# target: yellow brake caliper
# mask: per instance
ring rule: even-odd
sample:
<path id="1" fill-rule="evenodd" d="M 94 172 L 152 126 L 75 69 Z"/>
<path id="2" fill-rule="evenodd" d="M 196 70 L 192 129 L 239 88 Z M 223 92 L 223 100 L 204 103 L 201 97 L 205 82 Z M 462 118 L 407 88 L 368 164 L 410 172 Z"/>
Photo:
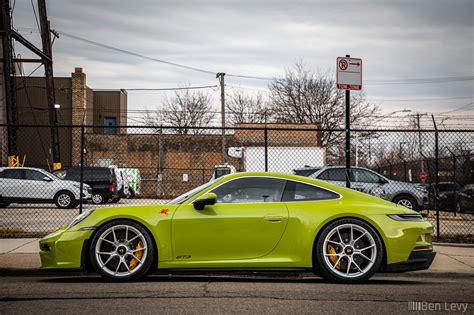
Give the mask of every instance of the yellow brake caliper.
<path id="1" fill-rule="evenodd" d="M 129 266 L 130 270 L 132 270 L 137 266 L 138 262 L 137 257 L 139 260 L 141 259 L 143 255 L 143 251 L 139 249 L 141 249 L 144 247 L 142 241 L 139 241 L 135 249 L 139 251 L 137 251 L 135 253 L 136 258 L 135 258 L 133 258 L 130 262 Z"/>
<path id="2" fill-rule="evenodd" d="M 338 257 L 336 256 L 329 256 L 329 258 L 333 263 L 335 265 L 336 269 L 340 269 L 340 263 L 338 261 Z M 335 249 L 332 245 L 328 244 L 327 247 L 329 255 L 330 254 L 337 254 L 336 250 Z"/>

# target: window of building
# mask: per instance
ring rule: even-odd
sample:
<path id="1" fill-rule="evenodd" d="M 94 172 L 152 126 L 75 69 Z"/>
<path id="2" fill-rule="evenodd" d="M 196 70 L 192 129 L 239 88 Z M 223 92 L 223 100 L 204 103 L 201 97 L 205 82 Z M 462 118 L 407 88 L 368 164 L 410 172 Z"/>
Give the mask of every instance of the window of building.
<path id="1" fill-rule="evenodd" d="M 104 128 L 104 133 L 109 134 L 115 134 L 116 132 L 116 117 L 104 117 L 104 126 L 107 126 L 105 127 Z"/>

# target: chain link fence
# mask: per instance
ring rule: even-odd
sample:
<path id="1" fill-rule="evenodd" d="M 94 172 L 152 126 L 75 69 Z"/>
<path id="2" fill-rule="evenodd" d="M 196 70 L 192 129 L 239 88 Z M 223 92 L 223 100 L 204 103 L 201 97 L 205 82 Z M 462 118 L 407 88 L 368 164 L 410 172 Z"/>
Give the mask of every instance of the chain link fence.
<path id="1" fill-rule="evenodd" d="M 17 150 L 20 157 L 21 168 L 7 168 L 6 126 L 2 126 L 2 167 L 0 171 L 0 237 L 41 236 L 68 223 L 81 211 L 102 207 L 155 204 L 165 202 L 216 177 L 229 172 L 266 171 L 301 175 L 346 187 L 347 178 L 352 188 L 422 212 L 435 228 L 434 238 L 438 240 L 473 243 L 474 197 L 474 130 L 351 130 L 351 172 L 346 172 L 345 164 L 344 129 L 319 129 L 314 125 L 248 124 L 236 124 L 233 128 L 197 127 L 180 128 L 159 126 L 154 127 L 66 126 L 59 127 L 62 169 L 53 171 L 47 165 L 52 165 L 50 145 L 50 126 L 16 126 Z"/>

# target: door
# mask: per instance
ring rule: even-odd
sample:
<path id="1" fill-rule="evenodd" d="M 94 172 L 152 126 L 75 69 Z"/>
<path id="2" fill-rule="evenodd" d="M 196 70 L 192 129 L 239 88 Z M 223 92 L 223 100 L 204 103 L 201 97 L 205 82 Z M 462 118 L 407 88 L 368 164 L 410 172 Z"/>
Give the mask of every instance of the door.
<path id="1" fill-rule="evenodd" d="M 352 170 L 353 181 L 352 182 L 351 188 L 369 194 L 379 197 L 384 197 L 386 194 L 385 190 L 383 187 L 384 181 L 381 177 L 374 173 L 368 170 L 356 168 Z"/>
<path id="2" fill-rule="evenodd" d="M 47 199 L 52 200 L 54 196 L 55 189 L 54 184 L 59 182 L 45 181 L 44 178 L 49 176 L 36 170 L 26 169 L 25 172 L 25 181 L 24 179 L 25 185 L 26 193 L 28 193 L 29 198 L 36 199 L 40 199 L 44 200 Z"/>
<path id="3" fill-rule="evenodd" d="M 25 183 L 24 176 L 24 169 L 15 169 L 6 169 L 2 171 L 3 176 L 2 176 L 0 185 L 1 187 L 0 193 L 3 198 L 11 198 L 15 199 L 22 198 L 27 198 L 28 194 L 25 193 L 25 189 L 24 184 Z"/>
<path id="4" fill-rule="evenodd" d="M 173 252 L 175 259 L 180 259 L 185 256 L 187 260 L 198 261 L 221 260 L 235 260 L 256 258 L 264 256 L 274 249 L 283 235 L 288 219 L 288 211 L 285 205 L 281 200 L 286 181 L 281 179 L 262 177 L 245 177 L 228 181 L 210 191 L 217 194 L 217 201 L 215 205 L 207 206 L 201 211 L 194 209 L 193 205 L 184 203 L 176 210 L 172 220 L 172 240 Z"/>

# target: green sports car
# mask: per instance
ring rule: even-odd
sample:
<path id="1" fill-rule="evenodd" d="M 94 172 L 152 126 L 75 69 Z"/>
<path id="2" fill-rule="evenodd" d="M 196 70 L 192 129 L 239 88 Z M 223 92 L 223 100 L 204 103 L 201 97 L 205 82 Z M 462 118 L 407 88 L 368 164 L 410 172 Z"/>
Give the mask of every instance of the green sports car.
<path id="1" fill-rule="evenodd" d="M 267 270 L 312 271 L 322 277 L 334 282 L 358 282 L 366 280 L 378 271 L 402 271 L 426 269 L 431 265 L 435 255 L 432 249 L 431 236 L 434 228 L 416 212 L 370 195 L 300 176 L 272 173 L 237 173 L 215 179 L 184 194 L 165 204 L 103 208 L 81 214 L 68 225 L 44 237 L 40 242 L 42 269 L 74 268 L 94 270 L 106 278 L 122 281 L 135 280 L 155 271 L 200 270 Z"/>

